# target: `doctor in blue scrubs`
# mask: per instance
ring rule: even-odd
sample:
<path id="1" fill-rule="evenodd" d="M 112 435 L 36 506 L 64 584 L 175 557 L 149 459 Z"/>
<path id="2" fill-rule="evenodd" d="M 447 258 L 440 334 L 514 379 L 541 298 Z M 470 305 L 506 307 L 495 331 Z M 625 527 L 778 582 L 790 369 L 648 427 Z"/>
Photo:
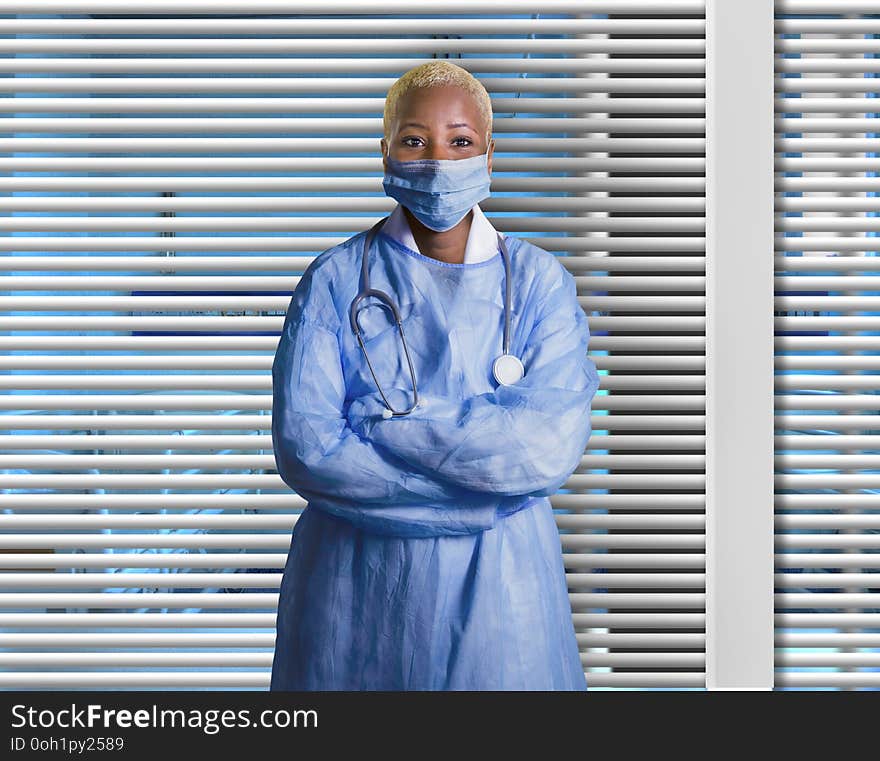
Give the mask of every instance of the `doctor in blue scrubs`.
<path id="1" fill-rule="evenodd" d="M 278 473 L 307 503 L 294 528 L 279 595 L 271 690 L 585 690 L 587 685 L 574 630 L 559 536 L 549 499 L 579 466 L 591 433 L 591 404 L 600 380 L 588 354 L 589 329 L 572 277 L 553 254 L 519 237 L 499 236 L 478 205 L 488 196 L 493 149 L 491 99 L 471 73 L 447 60 L 433 60 L 404 73 L 387 93 L 382 142 L 385 193 L 398 202 L 392 213 L 372 227 L 319 254 L 307 268 L 292 295 L 273 365 L 273 444 Z"/>

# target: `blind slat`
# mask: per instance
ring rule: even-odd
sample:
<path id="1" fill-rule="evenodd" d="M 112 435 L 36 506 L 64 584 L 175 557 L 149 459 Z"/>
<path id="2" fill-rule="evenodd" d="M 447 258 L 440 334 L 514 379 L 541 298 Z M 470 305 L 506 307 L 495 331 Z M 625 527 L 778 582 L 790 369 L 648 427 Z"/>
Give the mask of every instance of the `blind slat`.
<path id="1" fill-rule="evenodd" d="M 553 495 L 581 659 L 591 687 L 705 687 L 705 653 L 705 624 L 705 161 L 706 53 L 704 0 L 543 3 L 510 9 L 486 2 L 363 5 L 351 2 L 313 4 L 255 3 L 243 10 L 240 2 L 35 2 L 4 7 L 1 73 L 22 74 L 0 82 L 0 149 L 7 153 L 0 190 L 10 197 L 0 242 L 7 264 L 0 275 L 1 429 L 14 434 L 0 451 L 4 491 L 0 496 L 0 568 L 17 572 L 0 581 L 0 646 L 36 651 L 3 653 L 0 685 L 50 688 L 267 688 L 280 576 L 302 500 L 273 471 L 269 369 L 290 294 L 316 255 L 366 228 L 394 207 L 383 194 L 378 153 L 384 93 L 402 72 L 434 56 L 448 56 L 480 77 L 491 95 L 497 138 L 491 198 L 483 205 L 493 225 L 555 253 L 576 279 L 579 301 L 591 318 L 592 349 L 606 391 L 595 399 L 590 447 L 563 492 Z M 208 648 L 206 653 L 154 651 L 163 648 Z M 39 18 L 39 14 L 70 14 L 81 18 Z"/>

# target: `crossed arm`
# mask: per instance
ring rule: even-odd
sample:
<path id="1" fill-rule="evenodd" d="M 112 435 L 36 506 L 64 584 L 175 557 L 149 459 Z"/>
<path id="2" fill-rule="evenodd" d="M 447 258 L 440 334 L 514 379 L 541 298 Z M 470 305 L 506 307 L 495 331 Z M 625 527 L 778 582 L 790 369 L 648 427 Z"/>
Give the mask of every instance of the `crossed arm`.
<path id="1" fill-rule="evenodd" d="M 555 493 L 576 469 L 591 434 L 591 403 L 600 382 L 594 362 L 587 357 L 589 330 L 587 319 L 577 300 L 574 278 L 559 265 L 522 355 L 526 375 L 515 384 L 463 400 L 436 395 L 419 395 L 425 404 L 404 417 L 382 418 L 383 403 L 377 391 L 355 399 L 344 413 L 345 388 L 338 335 L 306 314 L 312 275 L 303 275 L 291 301 L 272 366 L 273 388 L 272 438 L 277 471 L 286 484 L 309 501 L 325 498 L 365 507 L 398 507 L 429 504 L 487 504 L 501 496 L 545 496 Z"/>
<path id="2" fill-rule="evenodd" d="M 377 391 L 354 400 L 347 414 L 354 431 L 413 466 L 451 483 L 474 491 L 506 496 L 515 495 L 545 496 L 555 493 L 578 467 L 591 433 L 591 403 L 600 382 L 594 362 L 587 357 L 589 329 L 586 315 L 578 303 L 574 278 L 560 266 L 556 280 L 546 297 L 523 354 L 525 376 L 517 383 L 463 400 L 436 395 L 419 395 L 424 404 L 406 416 L 382 419 L 382 400 Z"/>
<path id="3" fill-rule="evenodd" d="M 431 476 L 354 432 L 342 412 L 345 392 L 338 339 L 335 333 L 301 315 L 295 300 L 291 301 L 272 367 L 273 388 L 272 433 L 274 455 L 278 472 L 284 482 L 307 500 L 314 501 L 324 498 L 347 501 L 360 507 L 371 505 L 384 507 L 443 502 L 456 503 L 468 497 L 471 505 L 478 496 L 452 482 Z"/>

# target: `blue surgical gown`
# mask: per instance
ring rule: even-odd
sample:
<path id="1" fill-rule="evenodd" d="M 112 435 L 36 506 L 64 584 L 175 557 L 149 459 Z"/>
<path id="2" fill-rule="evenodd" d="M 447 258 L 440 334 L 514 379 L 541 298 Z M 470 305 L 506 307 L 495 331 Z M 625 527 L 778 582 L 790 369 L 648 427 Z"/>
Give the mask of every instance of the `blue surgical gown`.
<path id="1" fill-rule="evenodd" d="M 512 268 L 510 351 L 522 360 L 526 373 L 518 383 L 499 387 L 492 374 L 492 362 L 502 352 L 505 274 L 501 254 L 477 263 L 449 264 L 415 252 L 379 230 L 369 255 L 370 285 L 396 299 L 416 376 L 420 405 L 406 417 L 382 418 L 383 402 L 349 323 L 349 306 L 359 289 L 364 231 L 317 256 L 304 273 L 291 298 L 273 364 L 273 448 L 279 476 L 308 503 L 295 525 L 279 592 L 276 641 L 270 688 L 274 690 L 583 690 L 587 687 L 574 630 L 559 536 L 549 499 L 579 466 L 591 432 L 591 403 L 600 382 L 594 362 L 587 357 L 589 330 L 573 278 L 554 255 L 520 237 L 506 237 Z M 413 398 L 409 370 L 394 318 L 371 297 L 358 318 L 366 348 L 381 386 L 396 409 L 406 409 Z"/>

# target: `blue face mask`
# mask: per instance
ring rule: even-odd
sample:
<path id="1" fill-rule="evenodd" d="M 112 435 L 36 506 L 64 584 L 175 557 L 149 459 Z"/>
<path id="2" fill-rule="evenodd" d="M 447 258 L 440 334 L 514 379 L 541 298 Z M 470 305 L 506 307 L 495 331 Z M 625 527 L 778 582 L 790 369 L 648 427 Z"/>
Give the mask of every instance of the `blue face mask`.
<path id="1" fill-rule="evenodd" d="M 425 226 L 436 231 L 445 231 L 459 223 L 473 206 L 490 195 L 490 177 L 487 164 L 488 152 L 463 159 L 422 159 L 407 161 L 397 161 L 389 156 L 383 182 L 385 193 L 407 208 Z"/>

